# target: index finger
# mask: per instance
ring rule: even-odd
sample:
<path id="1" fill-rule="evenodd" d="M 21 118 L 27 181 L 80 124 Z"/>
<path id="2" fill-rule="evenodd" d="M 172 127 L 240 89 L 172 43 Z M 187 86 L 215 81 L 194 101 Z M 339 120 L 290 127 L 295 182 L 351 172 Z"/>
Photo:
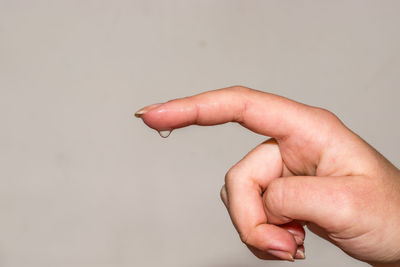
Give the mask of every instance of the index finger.
<path id="1" fill-rule="evenodd" d="M 287 136 L 293 133 L 300 128 L 307 127 L 307 120 L 310 116 L 311 107 L 280 96 L 251 89 L 245 87 L 237 86 L 206 92 L 193 96 L 169 101 L 155 107 L 150 106 L 142 109 L 136 113 L 150 127 L 157 130 L 171 130 L 191 125 L 215 125 L 230 122 L 237 122 L 254 132 L 279 139 Z"/>

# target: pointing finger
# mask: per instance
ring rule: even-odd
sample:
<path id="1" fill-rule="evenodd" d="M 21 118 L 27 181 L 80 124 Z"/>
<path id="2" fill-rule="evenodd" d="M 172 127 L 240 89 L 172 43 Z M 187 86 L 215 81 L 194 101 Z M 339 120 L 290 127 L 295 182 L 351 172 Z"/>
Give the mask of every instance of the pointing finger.
<path id="1" fill-rule="evenodd" d="M 212 125 L 221 124 L 229 122 L 237 122 L 249 129 L 257 133 L 277 138 L 281 138 L 294 133 L 302 128 L 309 127 L 312 122 L 312 116 L 314 108 L 288 99 L 283 97 L 243 87 L 231 87 L 202 93 L 194 96 L 174 100 L 161 104 L 152 105 L 139 110 L 135 115 L 142 118 L 147 125 L 152 128 L 158 130 L 170 130 L 195 124 L 198 125 Z"/>

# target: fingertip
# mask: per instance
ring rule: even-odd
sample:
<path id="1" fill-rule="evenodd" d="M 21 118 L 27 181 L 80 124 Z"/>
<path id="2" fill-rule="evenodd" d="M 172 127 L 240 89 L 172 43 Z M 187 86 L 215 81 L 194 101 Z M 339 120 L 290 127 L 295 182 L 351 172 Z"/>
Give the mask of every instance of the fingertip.
<path id="1" fill-rule="evenodd" d="M 306 258 L 305 253 L 305 251 L 304 246 L 299 246 L 297 249 L 295 256 L 295 259 L 298 259 L 302 260 Z"/>
<path id="2" fill-rule="evenodd" d="M 298 246 L 292 234 L 286 230 L 278 226 L 270 224 L 260 224 L 254 228 L 247 236 L 246 243 L 247 244 L 260 250 L 266 252 L 271 251 L 278 251 L 287 253 L 293 257 L 295 254 Z M 290 260 L 290 257 L 281 253 L 278 257 L 286 260 Z M 273 254 L 274 256 L 278 255 Z"/>
<path id="3" fill-rule="evenodd" d="M 293 256 L 288 252 L 284 251 L 276 250 L 267 250 L 268 253 L 280 259 L 281 259 L 293 262 L 294 260 Z"/>
<path id="4" fill-rule="evenodd" d="M 144 114 L 145 114 L 151 110 L 153 110 L 162 105 L 164 103 L 157 103 L 155 104 L 149 105 L 140 109 L 139 110 L 135 112 L 134 116 L 138 118 L 142 118 Z"/>
<path id="5" fill-rule="evenodd" d="M 292 234 L 295 240 L 297 245 L 303 245 L 305 237 L 305 232 L 303 227 L 300 222 L 296 221 L 293 221 L 280 226 L 284 229 L 285 229 L 290 233 Z"/>

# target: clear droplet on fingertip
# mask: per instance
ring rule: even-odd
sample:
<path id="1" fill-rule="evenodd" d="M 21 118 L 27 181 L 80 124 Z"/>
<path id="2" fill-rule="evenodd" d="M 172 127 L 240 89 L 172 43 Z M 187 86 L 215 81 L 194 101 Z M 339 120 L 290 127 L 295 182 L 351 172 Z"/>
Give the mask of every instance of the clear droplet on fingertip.
<path id="1" fill-rule="evenodd" d="M 163 138 L 166 138 L 171 134 L 172 130 L 160 130 L 162 131 L 158 131 L 159 135 Z"/>

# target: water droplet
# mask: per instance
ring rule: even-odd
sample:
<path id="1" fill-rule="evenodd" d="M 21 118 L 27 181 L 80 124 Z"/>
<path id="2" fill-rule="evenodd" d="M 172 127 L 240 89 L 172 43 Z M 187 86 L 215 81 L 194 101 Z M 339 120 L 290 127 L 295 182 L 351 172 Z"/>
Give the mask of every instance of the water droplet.
<path id="1" fill-rule="evenodd" d="M 172 130 L 162 130 L 157 132 L 159 133 L 161 137 L 166 138 L 171 134 Z"/>

